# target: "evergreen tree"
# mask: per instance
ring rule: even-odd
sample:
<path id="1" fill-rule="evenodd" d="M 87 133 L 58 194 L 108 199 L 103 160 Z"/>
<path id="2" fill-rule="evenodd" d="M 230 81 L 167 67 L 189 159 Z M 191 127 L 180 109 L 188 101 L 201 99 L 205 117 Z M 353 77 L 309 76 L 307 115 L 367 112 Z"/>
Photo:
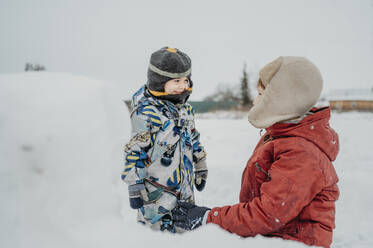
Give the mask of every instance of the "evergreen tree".
<path id="1" fill-rule="evenodd" d="M 250 96 L 249 81 L 249 77 L 246 70 L 246 62 L 244 65 L 243 72 L 243 76 L 241 80 L 241 102 L 242 106 L 250 106 L 252 105 L 252 101 Z"/>

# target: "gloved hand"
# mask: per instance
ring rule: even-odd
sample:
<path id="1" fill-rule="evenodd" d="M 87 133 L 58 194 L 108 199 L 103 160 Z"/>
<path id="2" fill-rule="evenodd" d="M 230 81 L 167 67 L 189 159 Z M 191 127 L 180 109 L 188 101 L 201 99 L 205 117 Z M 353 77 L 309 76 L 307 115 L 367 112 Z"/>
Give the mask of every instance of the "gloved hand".
<path id="1" fill-rule="evenodd" d="M 196 188 L 198 191 L 202 191 L 205 187 L 207 181 L 208 171 L 206 163 L 206 160 L 202 160 L 194 166 L 195 168 L 194 172 L 195 174 L 195 184 Z"/>
<path id="2" fill-rule="evenodd" d="M 138 184 L 130 185 L 128 187 L 129 195 L 129 199 L 131 208 L 136 209 L 140 208 L 143 206 L 144 202 L 145 201 L 143 200 L 148 201 L 147 193 L 145 187 L 145 185 L 141 183 L 142 184 Z"/>
<path id="3" fill-rule="evenodd" d="M 191 203 L 178 201 L 177 206 L 171 211 L 172 213 L 172 217 L 174 225 L 183 229 L 188 230 L 192 230 L 202 225 L 204 220 L 205 215 L 207 215 L 210 208 L 197 206 Z"/>

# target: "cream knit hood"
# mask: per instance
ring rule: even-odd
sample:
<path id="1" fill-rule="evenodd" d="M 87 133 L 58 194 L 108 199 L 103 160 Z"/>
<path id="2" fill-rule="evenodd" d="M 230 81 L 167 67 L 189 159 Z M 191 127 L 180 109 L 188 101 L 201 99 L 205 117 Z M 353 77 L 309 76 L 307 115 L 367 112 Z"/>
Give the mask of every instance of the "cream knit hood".
<path id="1" fill-rule="evenodd" d="M 296 117 L 301 116 L 311 109 L 315 105 L 319 98 L 321 93 L 323 81 L 319 70 L 314 64 L 304 57 L 292 57 L 280 57 L 263 67 L 259 73 L 260 79 L 265 87 L 265 90 L 254 107 L 249 111 L 248 118 L 251 124 L 258 128 L 266 128 L 276 123 Z"/>

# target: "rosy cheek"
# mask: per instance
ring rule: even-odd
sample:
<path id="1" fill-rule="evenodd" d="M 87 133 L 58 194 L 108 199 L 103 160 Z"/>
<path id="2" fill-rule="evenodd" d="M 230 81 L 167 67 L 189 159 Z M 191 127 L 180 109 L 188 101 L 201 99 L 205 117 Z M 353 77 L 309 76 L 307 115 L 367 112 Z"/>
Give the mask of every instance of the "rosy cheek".
<path id="1" fill-rule="evenodd" d="M 174 89 L 173 85 L 167 84 L 169 85 L 165 85 L 165 91 L 168 92 L 172 92 Z"/>

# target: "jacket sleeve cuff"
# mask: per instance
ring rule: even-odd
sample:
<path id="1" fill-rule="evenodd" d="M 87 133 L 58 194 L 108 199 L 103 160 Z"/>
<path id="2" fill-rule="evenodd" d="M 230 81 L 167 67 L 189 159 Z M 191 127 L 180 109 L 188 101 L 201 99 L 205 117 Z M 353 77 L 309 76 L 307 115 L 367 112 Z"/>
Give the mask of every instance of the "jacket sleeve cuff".
<path id="1" fill-rule="evenodd" d="M 211 223 L 219 224 L 217 223 L 219 223 L 220 215 L 220 208 L 214 208 L 210 210 L 207 217 L 206 224 Z"/>
<path id="2" fill-rule="evenodd" d="M 203 226 L 205 224 L 207 224 L 207 220 L 209 215 L 210 210 L 206 211 L 206 213 L 204 215 L 202 222 Z"/>

